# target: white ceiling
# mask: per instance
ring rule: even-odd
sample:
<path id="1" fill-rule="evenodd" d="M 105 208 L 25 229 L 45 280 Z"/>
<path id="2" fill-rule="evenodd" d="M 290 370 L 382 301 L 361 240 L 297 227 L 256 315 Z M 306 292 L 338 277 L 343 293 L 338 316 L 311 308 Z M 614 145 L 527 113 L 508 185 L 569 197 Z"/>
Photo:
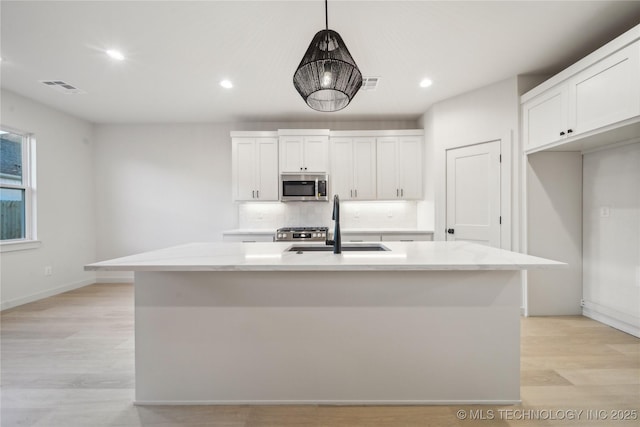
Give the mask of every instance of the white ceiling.
<path id="1" fill-rule="evenodd" d="M 199 122 L 302 120 L 312 121 L 335 120 L 416 119 L 434 102 L 520 74 L 555 73 L 640 22 L 640 1 L 457 2 L 453 1 L 329 1 L 329 27 L 340 33 L 364 75 L 382 77 L 377 91 L 359 92 L 347 108 L 337 113 L 318 113 L 307 107 L 292 85 L 292 76 L 314 34 L 324 28 L 324 4 L 322 0 L 294 1 L 41 1 L 1 1 L 1 87 L 96 123 Z M 66 95 L 40 84 L 39 80 L 63 80 L 87 92 L 79 95 Z M 103 53 L 108 48 L 119 48 L 126 56 L 126 61 L 114 62 Z M 418 88 L 418 82 L 426 76 L 435 82 L 429 89 Z M 227 91 L 218 85 L 223 78 L 231 79 L 236 87 Z"/>

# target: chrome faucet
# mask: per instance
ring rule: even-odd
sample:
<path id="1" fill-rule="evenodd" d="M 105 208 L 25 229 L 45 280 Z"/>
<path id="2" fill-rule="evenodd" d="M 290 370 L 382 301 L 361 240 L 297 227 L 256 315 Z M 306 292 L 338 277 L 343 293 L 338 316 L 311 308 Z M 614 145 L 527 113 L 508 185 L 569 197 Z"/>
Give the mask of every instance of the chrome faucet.
<path id="1" fill-rule="evenodd" d="M 340 224 L 340 215 L 339 196 L 334 194 L 333 207 L 332 220 L 334 220 L 334 227 L 333 240 L 326 240 L 326 245 L 333 245 L 333 254 L 340 254 L 342 251 L 341 239 Z"/>

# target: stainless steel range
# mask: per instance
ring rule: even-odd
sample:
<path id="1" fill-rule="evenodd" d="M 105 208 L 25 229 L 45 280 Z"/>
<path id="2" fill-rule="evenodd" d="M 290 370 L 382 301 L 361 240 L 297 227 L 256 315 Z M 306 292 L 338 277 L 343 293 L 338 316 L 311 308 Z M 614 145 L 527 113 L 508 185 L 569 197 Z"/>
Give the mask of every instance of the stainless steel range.
<path id="1" fill-rule="evenodd" d="M 276 241 L 324 241 L 327 239 L 328 227 L 286 227 L 276 230 Z"/>

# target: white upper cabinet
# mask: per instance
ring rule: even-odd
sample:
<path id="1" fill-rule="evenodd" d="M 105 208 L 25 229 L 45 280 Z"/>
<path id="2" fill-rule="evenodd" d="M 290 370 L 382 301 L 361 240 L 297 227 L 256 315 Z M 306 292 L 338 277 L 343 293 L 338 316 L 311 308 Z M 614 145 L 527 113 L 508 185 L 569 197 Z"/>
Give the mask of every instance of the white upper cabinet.
<path id="1" fill-rule="evenodd" d="M 389 200 L 411 200 L 422 199 L 422 138 L 418 136 L 391 136 L 377 138 L 377 189 L 378 199 Z"/>
<path id="2" fill-rule="evenodd" d="M 376 200 L 376 137 L 331 137 L 331 178 L 332 193 L 339 195 L 341 200 Z"/>
<path id="3" fill-rule="evenodd" d="M 234 201 L 278 201 L 278 138 L 274 137 L 243 137 L 232 137 L 232 196 Z"/>
<path id="4" fill-rule="evenodd" d="M 568 128 L 568 86 L 565 84 L 553 88 L 532 99 L 523 105 L 523 136 L 525 149 L 543 145 L 559 140 L 565 135 Z"/>
<path id="5" fill-rule="evenodd" d="M 569 121 L 572 129 L 577 134 L 589 131 L 616 122 L 640 115 L 640 41 L 617 52 L 592 66 L 570 79 L 569 84 L 569 91 L 571 104 Z"/>
<path id="6" fill-rule="evenodd" d="M 567 143 L 578 149 L 586 149 L 596 145 L 608 143 L 608 139 L 592 140 L 594 135 L 615 131 L 619 140 L 637 133 L 637 124 L 640 120 L 640 39 L 640 26 L 638 26 L 583 59 L 526 94 L 522 98 L 522 137 L 525 151 L 536 151 L 540 149 L 570 147 Z"/>
<path id="7" fill-rule="evenodd" d="M 329 139 L 328 135 L 281 135 L 279 139 L 280 149 L 280 172 L 328 172 L 329 168 Z"/>
<path id="8" fill-rule="evenodd" d="M 422 137 L 399 137 L 399 183 L 401 191 L 401 198 L 407 200 L 415 200 L 423 198 L 422 191 Z"/>

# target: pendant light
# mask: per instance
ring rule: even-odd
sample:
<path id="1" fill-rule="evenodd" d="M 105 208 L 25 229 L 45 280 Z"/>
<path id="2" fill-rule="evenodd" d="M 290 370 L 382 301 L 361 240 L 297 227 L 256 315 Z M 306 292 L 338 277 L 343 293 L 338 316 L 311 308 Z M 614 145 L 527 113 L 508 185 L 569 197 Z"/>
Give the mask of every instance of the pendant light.
<path id="1" fill-rule="evenodd" d="M 316 33 L 309 46 L 293 77 L 294 86 L 305 101 L 312 109 L 323 112 L 332 112 L 341 110 L 349 104 L 362 85 L 362 75 L 340 35 L 336 32 L 328 29 L 328 11 L 327 0 L 325 0 L 325 12 L 326 28 Z"/>

